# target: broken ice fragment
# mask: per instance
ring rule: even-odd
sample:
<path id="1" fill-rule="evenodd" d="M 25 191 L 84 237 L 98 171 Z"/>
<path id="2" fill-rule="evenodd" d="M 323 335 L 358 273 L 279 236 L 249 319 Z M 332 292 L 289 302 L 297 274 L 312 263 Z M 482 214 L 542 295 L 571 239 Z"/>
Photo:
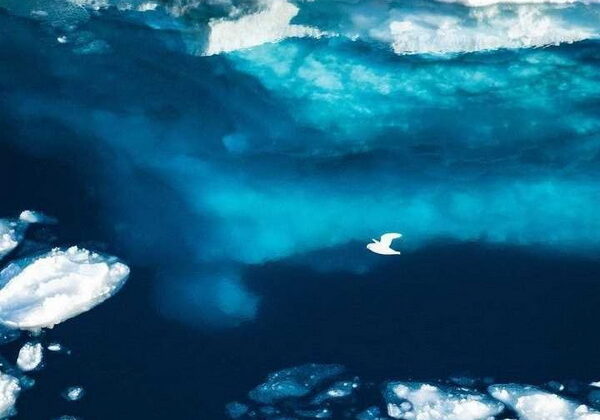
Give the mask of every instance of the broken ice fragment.
<path id="1" fill-rule="evenodd" d="M 58 222 L 55 218 L 48 216 L 43 213 L 29 210 L 26 210 L 20 213 L 19 219 L 20 221 L 32 224 L 36 223 L 43 224 L 53 224 Z"/>
<path id="2" fill-rule="evenodd" d="M 584 405 L 533 386 L 516 384 L 499 384 L 488 387 L 488 392 L 495 398 L 503 402 L 516 411 L 521 420 L 600 420 L 600 413 Z"/>
<path id="3" fill-rule="evenodd" d="M 41 364 L 43 357 L 43 346 L 39 343 L 34 343 L 28 342 L 20 349 L 17 360 L 17 366 L 23 371 L 30 371 L 35 369 Z"/>
<path id="4" fill-rule="evenodd" d="M 62 394 L 65 399 L 69 401 L 77 401 L 83 398 L 85 392 L 82 386 L 72 386 L 72 387 L 68 387 Z"/>
<path id="5" fill-rule="evenodd" d="M 0 309 L 0 323 L 10 328 L 33 330 L 48 328 L 87 311 L 115 294 L 125 282 L 129 274 L 129 268 L 114 257 L 99 254 L 75 247 L 64 250 L 55 249 L 48 253 L 34 258 L 25 259 L 12 263 L 0 272 Z"/>
<path id="6" fill-rule="evenodd" d="M 327 389 L 316 396 L 313 400 L 313 404 L 321 404 L 326 401 L 333 399 L 348 397 L 352 394 L 354 390 L 358 388 L 358 377 L 354 381 L 340 381 L 336 382 Z"/>
<path id="7" fill-rule="evenodd" d="M 59 352 L 62 350 L 62 346 L 61 344 L 56 342 L 51 342 L 47 347 L 48 350 L 51 351 L 55 352 Z"/>
<path id="8" fill-rule="evenodd" d="M 388 415 L 393 418 L 415 418 L 421 420 L 485 420 L 502 412 L 505 406 L 487 395 L 461 388 L 445 386 L 435 386 L 430 384 L 415 382 L 392 382 L 387 385 L 384 395 L 388 406 Z"/>
<path id="9" fill-rule="evenodd" d="M 263 403 L 269 404 L 288 397 L 299 397 L 307 395 L 310 392 L 319 384 L 328 379 L 343 373 L 344 369 L 341 365 L 311 364 L 303 365 L 286 369 L 270 374 L 265 383 L 261 384 L 249 392 L 249 396 L 252 400 Z"/>
<path id="10" fill-rule="evenodd" d="M 13 376 L 0 372 L 0 418 L 5 418 L 14 415 L 16 411 L 14 407 L 19 394 L 21 390 L 18 380 Z"/>

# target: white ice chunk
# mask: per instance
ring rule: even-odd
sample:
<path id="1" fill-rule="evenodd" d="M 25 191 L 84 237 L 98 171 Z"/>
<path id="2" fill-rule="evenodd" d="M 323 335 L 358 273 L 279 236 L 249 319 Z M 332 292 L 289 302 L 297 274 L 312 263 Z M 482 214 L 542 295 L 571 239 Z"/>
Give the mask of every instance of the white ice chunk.
<path id="1" fill-rule="evenodd" d="M 207 45 L 204 54 L 211 55 L 253 47 L 267 43 L 276 42 L 291 37 L 319 37 L 325 34 L 317 29 L 302 25 L 291 24 L 291 20 L 299 13 L 299 7 L 285 0 L 266 0 L 262 11 L 240 17 L 236 20 L 220 19 L 214 19 L 209 22 L 210 31 Z"/>
<path id="2" fill-rule="evenodd" d="M 57 222 L 55 218 L 48 216 L 43 213 L 29 210 L 26 210 L 20 213 L 19 220 L 28 223 L 53 224 Z"/>
<path id="3" fill-rule="evenodd" d="M 600 388 L 600 381 L 596 381 L 598 382 L 594 382 L 590 383 L 590 386 L 596 387 Z"/>
<path id="4" fill-rule="evenodd" d="M 13 376 L 0 372 L 0 418 L 5 418 L 15 414 L 15 409 L 14 407 L 20 391 L 19 381 Z"/>
<path id="5" fill-rule="evenodd" d="M 17 360 L 17 366 L 23 371 L 30 371 L 35 369 L 41 364 L 43 357 L 43 346 L 39 343 L 34 343 L 28 342 L 20 349 Z"/>
<path id="6" fill-rule="evenodd" d="M 71 386 L 73 387 L 69 387 L 64 391 L 63 395 L 66 400 L 70 401 L 77 401 L 84 397 L 84 391 L 83 387 L 79 386 Z"/>
<path id="7" fill-rule="evenodd" d="M 600 413 L 592 409 L 587 406 L 533 386 L 514 384 L 500 384 L 491 386 L 487 389 L 492 396 L 508 405 L 518 413 L 520 420 L 600 420 Z"/>
<path id="8" fill-rule="evenodd" d="M 75 247 L 64 250 L 55 249 L 45 255 L 12 263 L 0 272 L 0 285 L 4 285 L 0 291 L 0 322 L 7 327 L 34 330 L 53 326 L 89 310 L 115 294 L 125 282 L 129 274 L 129 268 L 114 257 L 102 255 Z"/>
<path id="9" fill-rule="evenodd" d="M 60 352 L 62 349 L 63 348 L 61 344 L 56 342 L 52 342 L 54 343 L 50 343 L 47 347 L 48 350 L 54 352 Z"/>
<path id="10" fill-rule="evenodd" d="M 503 411 L 504 406 L 487 395 L 461 388 L 436 386 L 424 383 L 414 382 L 393 382 L 388 384 L 385 394 L 388 410 L 388 415 L 393 418 L 402 419 L 435 420 L 485 420 L 498 414 Z"/>

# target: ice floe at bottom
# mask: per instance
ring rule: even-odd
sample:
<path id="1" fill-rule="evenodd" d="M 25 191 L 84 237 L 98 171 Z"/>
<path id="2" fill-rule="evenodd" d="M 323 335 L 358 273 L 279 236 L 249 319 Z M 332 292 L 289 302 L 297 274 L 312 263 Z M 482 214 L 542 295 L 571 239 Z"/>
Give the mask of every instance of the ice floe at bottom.
<path id="1" fill-rule="evenodd" d="M 87 311 L 115 294 L 125 282 L 129 274 L 128 266 L 118 261 L 115 257 L 98 254 L 76 247 L 65 249 L 55 249 L 46 254 L 13 262 L 0 272 L 0 309 L 0 323 L 7 327 L 31 330 L 38 330 L 42 328 L 50 328 L 68 319 Z"/>
<path id="2" fill-rule="evenodd" d="M 285 369 L 270 374 L 265 382 L 250 390 L 247 401 L 235 401 L 226 405 L 225 411 L 231 419 L 295 420 L 312 419 L 399 420 L 498 420 L 502 419 L 537 420 L 600 420 L 599 401 L 589 397 L 596 390 L 593 385 L 582 383 L 566 387 L 555 382 L 540 386 L 520 384 L 491 384 L 488 379 L 482 381 L 474 379 L 457 384 L 455 380 L 430 382 L 390 381 L 379 384 L 364 382 L 339 365 L 308 364 Z"/>

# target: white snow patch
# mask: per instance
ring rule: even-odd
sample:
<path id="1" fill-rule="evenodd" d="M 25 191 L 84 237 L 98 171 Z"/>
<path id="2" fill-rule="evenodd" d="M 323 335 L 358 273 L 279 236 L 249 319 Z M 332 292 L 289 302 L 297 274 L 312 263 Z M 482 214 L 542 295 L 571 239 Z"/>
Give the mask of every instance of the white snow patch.
<path id="1" fill-rule="evenodd" d="M 38 330 L 46 327 L 50 328 L 55 325 L 89 310 L 116 293 L 125 282 L 129 274 L 129 268 L 114 257 L 101 255 L 74 246 L 65 250 L 55 249 L 48 253 L 33 259 L 27 259 L 12 263 L 0 272 L 0 284 L 5 284 L 0 291 L 0 322 L 8 327 L 32 330 Z"/>
<path id="2" fill-rule="evenodd" d="M 14 407 L 20 391 L 19 381 L 17 379 L 10 375 L 0 372 L 0 418 L 5 418 L 14 415 L 16 411 Z"/>
<path id="3" fill-rule="evenodd" d="M 39 343 L 31 343 L 27 343 L 20 349 L 17 360 L 17 366 L 23 371 L 31 371 L 37 368 L 41 364 L 43 357 L 43 346 Z"/>
<path id="4" fill-rule="evenodd" d="M 600 413 L 583 404 L 575 402 L 533 386 L 514 384 L 500 384 L 491 386 L 487 389 L 492 396 L 508 405 L 518 413 L 520 420 L 600 420 Z"/>
<path id="5" fill-rule="evenodd" d="M 241 17 L 235 20 L 225 19 L 213 19 L 208 23 L 210 32 L 204 55 L 213 55 L 257 46 L 267 43 L 277 42 L 290 37 L 313 37 L 317 38 L 326 34 L 318 29 L 307 26 L 291 24 L 291 20 L 299 13 L 299 7 L 285 0 L 266 0 L 261 11 Z"/>
<path id="6" fill-rule="evenodd" d="M 424 383 L 414 382 L 393 382 L 388 384 L 386 396 L 388 415 L 393 418 L 402 419 L 433 420 L 486 420 L 501 412 L 505 408 L 502 404 L 486 395 L 460 388 L 436 386 Z M 406 405 L 404 400 L 411 403 Z"/>

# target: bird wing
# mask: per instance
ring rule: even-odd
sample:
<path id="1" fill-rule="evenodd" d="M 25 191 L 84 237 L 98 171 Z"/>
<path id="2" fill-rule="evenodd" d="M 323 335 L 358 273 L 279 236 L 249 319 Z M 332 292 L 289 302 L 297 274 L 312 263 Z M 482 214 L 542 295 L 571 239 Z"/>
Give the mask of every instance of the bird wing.
<path id="1" fill-rule="evenodd" d="M 397 239 L 403 236 L 399 233 L 386 233 L 381 236 L 380 241 L 381 244 L 387 247 L 389 247 L 394 239 Z"/>

